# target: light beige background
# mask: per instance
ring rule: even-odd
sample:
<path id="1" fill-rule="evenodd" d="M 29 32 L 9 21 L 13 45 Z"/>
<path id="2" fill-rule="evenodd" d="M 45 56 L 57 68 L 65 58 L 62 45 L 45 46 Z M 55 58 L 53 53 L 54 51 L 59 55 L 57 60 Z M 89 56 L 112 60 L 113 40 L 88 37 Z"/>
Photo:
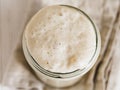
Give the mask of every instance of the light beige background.
<path id="1" fill-rule="evenodd" d="M 120 90 L 120 0 L 1 0 L 0 3 L 0 89 L 3 90 Z M 33 72 L 29 66 L 26 62 L 22 51 L 21 43 L 22 33 L 27 23 L 34 14 L 43 7 L 50 5 L 54 5 L 52 4 L 65 4 L 72 5 L 79 8 L 83 10 L 91 17 L 98 27 L 99 31 L 100 30 L 102 42 L 102 48 L 99 59 L 98 60 L 96 64 L 92 69 L 91 71 L 87 73 L 87 74 L 79 83 L 72 87 L 64 89 L 54 89 L 50 87 L 47 86 L 40 81 L 38 79 Z"/>

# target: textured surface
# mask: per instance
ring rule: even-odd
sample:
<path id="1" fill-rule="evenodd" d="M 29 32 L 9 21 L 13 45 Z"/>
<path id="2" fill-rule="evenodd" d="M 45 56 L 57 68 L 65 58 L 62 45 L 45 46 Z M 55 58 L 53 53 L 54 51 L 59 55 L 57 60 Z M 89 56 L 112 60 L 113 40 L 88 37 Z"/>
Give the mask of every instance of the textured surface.
<path id="1" fill-rule="evenodd" d="M 85 16 L 76 10 L 72 8 L 73 9 L 63 6 L 52 6 L 43 9 L 32 18 L 27 26 L 25 31 L 24 34 L 27 46 L 28 46 L 29 51 L 36 61 L 44 68 L 51 71 L 56 72 L 71 72 L 78 69 L 82 69 L 86 67 L 88 64 L 91 58 L 94 54 L 96 47 L 96 37 L 93 25 L 92 24 L 86 16 Z"/>
<path id="2" fill-rule="evenodd" d="M 94 21 L 97 25 L 101 33 L 102 43 L 102 49 L 99 58 L 97 62 L 90 72 L 89 71 L 86 75 L 79 83 L 72 87 L 63 89 L 56 89 L 59 90 L 120 90 L 120 69 L 119 71 L 120 65 L 120 1 L 118 0 L 91 0 L 93 1 L 87 0 L 52 0 L 50 3 L 50 0 L 1 0 L 0 3 L 0 56 L 0 89 L 3 90 L 57 90 L 42 84 L 44 83 L 40 82 L 31 69 L 25 60 L 22 49 L 21 45 L 21 41 L 22 33 L 26 24 L 31 17 L 40 9 L 43 7 L 50 5 L 57 4 L 67 4 L 75 6 L 85 11 Z"/>

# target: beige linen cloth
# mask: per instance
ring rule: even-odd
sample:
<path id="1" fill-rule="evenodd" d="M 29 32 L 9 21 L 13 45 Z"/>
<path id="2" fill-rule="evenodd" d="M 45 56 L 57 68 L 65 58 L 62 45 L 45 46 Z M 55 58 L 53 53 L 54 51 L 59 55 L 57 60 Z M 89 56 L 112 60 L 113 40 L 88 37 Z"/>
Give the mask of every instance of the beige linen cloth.
<path id="1" fill-rule="evenodd" d="M 0 19 L 0 37 L 1 35 L 0 43 L 0 56 L 1 54 L 0 63 L 0 90 L 120 90 L 120 0 L 1 0 Z M 71 87 L 67 88 L 61 89 L 54 88 L 47 86 L 37 78 L 33 71 L 27 63 L 23 54 L 21 43 L 22 39 L 22 33 L 28 20 L 41 8 L 49 5 L 53 5 L 54 4 L 63 4 L 72 5 L 79 8 L 83 10 L 91 17 L 98 27 L 99 31 L 100 30 L 102 42 L 102 46 L 100 55 L 96 63 L 92 69 L 75 85 Z"/>

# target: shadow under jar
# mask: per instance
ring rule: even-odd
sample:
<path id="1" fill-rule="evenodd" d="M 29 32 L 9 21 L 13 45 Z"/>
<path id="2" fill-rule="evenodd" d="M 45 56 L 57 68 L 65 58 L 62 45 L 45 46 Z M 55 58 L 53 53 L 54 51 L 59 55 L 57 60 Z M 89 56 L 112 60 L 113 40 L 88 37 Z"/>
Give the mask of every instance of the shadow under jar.
<path id="1" fill-rule="evenodd" d="M 86 13 L 79 9 L 72 6 L 66 5 L 56 5 L 52 6 L 49 6 L 45 8 L 42 9 L 34 15 L 27 25 L 23 34 L 22 44 L 25 57 L 30 66 L 32 67 L 36 74 L 42 81 L 51 86 L 56 87 L 67 87 L 72 85 L 79 81 L 81 77 L 89 71 L 93 66 L 97 60 L 98 56 L 99 56 L 101 43 L 100 34 L 95 25 L 88 15 Z M 47 50 L 50 52 L 47 54 L 53 54 L 53 56 L 49 56 L 44 52 Z M 72 55 L 73 54 L 77 57 L 70 60 L 69 59 Z M 63 41 L 62 42 L 58 43 L 63 45 L 58 47 L 57 41 L 59 41 Z M 48 62 L 50 62 L 52 66 L 47 66 Z M 91 46 L 89 45 L 93 45 L 92 49 L 87 47 Z M 50 49 L 45 49 L 48 48 L 52 48 L 50 47 L 54 48 L 54 50 Z M 85 19 L 88 23 L 88 24 L 84 22 Z M 92 27 L 93 31 L 90 32 L 90 31 Z M 69 62 L 70 64 L 71 65 L 67 66 Z M 95 34 L 93 35 L 93 37 L 91 33 Z M 81 40 L 79 40 L 83 38 L 85 39 Z M 72 48 L 70 50 L 67 48 Z M 57 58 L 59 59 L 57 61 L 56 57 Z M 69 52 L 65 52 L 67 51 L 69 50 Z M 42 49 L 40 48 L 45 47 Z M 45 59 L 45 60 L 42 59 L 46 58 Z M 55 54 L 58 53 L 60 54 Z M 64 65 L 63 67 L 61 66 Z"/>

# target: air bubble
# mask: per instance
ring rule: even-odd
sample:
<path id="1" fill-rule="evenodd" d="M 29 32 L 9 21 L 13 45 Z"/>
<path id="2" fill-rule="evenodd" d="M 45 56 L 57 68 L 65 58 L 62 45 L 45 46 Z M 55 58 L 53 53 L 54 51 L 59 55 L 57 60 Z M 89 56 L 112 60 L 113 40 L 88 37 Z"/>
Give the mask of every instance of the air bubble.
<path id="1" fill-rule="evenodd" d="M 63 14 L 61 13 L 59 13 L 59 16 L 63 16 Z"/>
<path id="2" fill-rule="evenodd" d="M 49 20 L 52 18 L 49 16 L 48 19 Z"/>
<path id="3" fill-rule="evenodd" d="M 47 63 L 48 64 L 49 64 L 48 60 Z"/>
<path id="4" fill-rule="evenodd" d="M 61 43 L 58 44 L 61 45 Z"/>
<path id="5" fill-rule="evenodd" d="M 48 51 L 47 54 L 50 54 Z"/>

